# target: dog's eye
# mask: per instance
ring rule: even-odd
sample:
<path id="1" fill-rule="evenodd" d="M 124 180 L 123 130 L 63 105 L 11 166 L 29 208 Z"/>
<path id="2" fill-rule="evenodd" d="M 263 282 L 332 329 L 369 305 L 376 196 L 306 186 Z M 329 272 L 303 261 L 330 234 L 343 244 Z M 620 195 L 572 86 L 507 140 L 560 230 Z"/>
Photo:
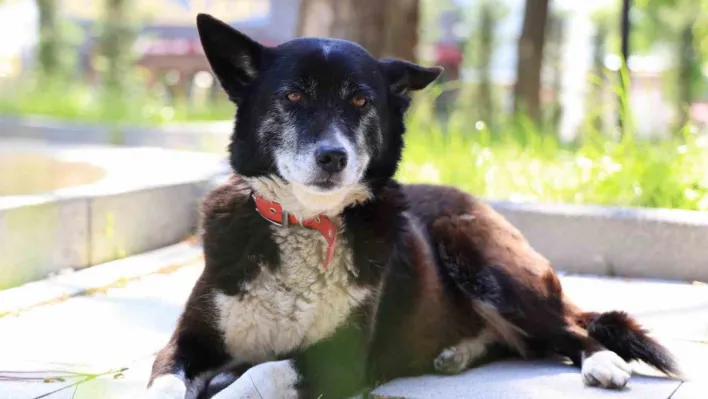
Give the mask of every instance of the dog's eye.
<path id="1" fill-rule="evenodd" d="M 359 95 L 354 97 L 351 99 L 351 104 L 355 106 L 356 107 L 363 107 L 365 104 L 366 106 L 367 101 L 366 97 L 362 96 L 363 95 Z"/>
<path id="2" fill-rule="evenodd" d="M 291 102 L 299 102 L 302 100 L 302 96 L 300 93 L 294 92 L 288 92 L 286 96 L 287 99 Z"/>

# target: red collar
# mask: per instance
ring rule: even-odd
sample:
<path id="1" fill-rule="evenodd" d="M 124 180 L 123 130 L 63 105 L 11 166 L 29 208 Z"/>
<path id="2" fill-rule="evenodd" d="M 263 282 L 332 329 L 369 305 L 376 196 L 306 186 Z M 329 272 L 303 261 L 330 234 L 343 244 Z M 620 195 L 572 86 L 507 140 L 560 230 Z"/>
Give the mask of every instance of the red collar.
<path id="1" fill-rule="evenodd" d="M 327 249 L 324 261 L 324 268 L 325 270 L 332 260 L 337 239 L 337 227 L 330 219 L 325 216 L 319 216 L 309 219 L 299 220 L 294 216 L 283 210 L 281 205 L 276 202 L 267 200 L 257 195 L 253 195 L 255 202 L 257 212 L 265 219 L 276 225 L 284 227 L 288 227 L 292 224 L 296 224 L 319 231 L 325 239 L 327 243 Z"/>

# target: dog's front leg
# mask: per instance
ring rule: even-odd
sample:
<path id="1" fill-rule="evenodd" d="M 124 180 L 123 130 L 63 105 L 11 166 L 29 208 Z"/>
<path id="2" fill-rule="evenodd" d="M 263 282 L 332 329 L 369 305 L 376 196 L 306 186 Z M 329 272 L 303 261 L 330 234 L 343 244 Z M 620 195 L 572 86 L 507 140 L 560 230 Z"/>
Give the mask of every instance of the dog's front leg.
<path id="1" fill-rule="evenodd" d="M 301 372 L 295 360 L 282 360 L 263 363 L 251 368 L 243 374 L 233 383 L 210 398 L 213 399 L 313 399 L 330 397 L 339 398 L 339 396 L 326 396 L 326 394 L 313 392 L 311 382 Z M 340 399 L 362 399 L 364 394 L 352 393 L 357 391 L 357 388 L 350 390 L 349 394 Z M 328 381 L 332 384 L 342 383 L 342 380 L 334 381 Z M 336 395 L 333 391 L 326 393 Z"/>
<path id="2" fill-rule="evenodd" d="M 233 383 L 216 394 L 212 399 L 235 399 L 239 398 L 248 399 L 298 399 L 302 397 L 299 390 L 301 378 L 294 361 L 290 360 L 283 360 L 263 363 L 255 366 L 251 368 L 242 375 Z"/>
<path id="3" fill-rule="evenodd" d="M 159 352 L 153 365 L 152 373 L 145 397 L 151 399 L 197 399 L 203 394 L 214 376 L 227 364 L 224 356 L 218 352 L 206 347 L 209 341 L 202 341 L 200 345 L 196 345 L 196 340 L 189 344 L 190 339 L 186 337 L 173 337 L 167 345 Z M 178 328 L 176 335 L 180 333 Z"/>
<path id="4" fill-rule="evenodd" d="M 187 368 L 183 358 L 178 355 L 181 351 L 174 336 L 170 341 L 157 355 L 156 359 L 153 364 L 152 373 L 144 398 L 149 399 L 156 399 L 160 398 L 169 399 L 196 399 L 200 391 L 204 384 L 199 384 L 196 378 L 191 378 L 187 374 Z"/>
<path id="5" fill-rule="evenodd" d="M 240 366 L 247 366 L 238 363 L 229 355 L 225 351 L 220 333 L 213 322 L 215 308 L 202 277 L 197 282 L 186 304 L 185 309 L 179 320 L 171 338 L 165 347 L 158 353 L 153 365 L 151 377 L 148 386 L 147 397 L 165 399 L 197 399 L 204 391 L 212 377 L 228 368 L 233 369 Z"/>
<path id="6" fill-rule="evenodd" d="M 255 399 L 356 399 L 367 388 L 366 377 L 367 339 L 361 330 L 366 330 L 355 316 L 336 330 L 334 334 L 293 355 L 291 359 L 262 363 L 251 368 L 244 373 L 232 384 L 215 395 L 212 399 L 234 399 L 238 398 Z"/>

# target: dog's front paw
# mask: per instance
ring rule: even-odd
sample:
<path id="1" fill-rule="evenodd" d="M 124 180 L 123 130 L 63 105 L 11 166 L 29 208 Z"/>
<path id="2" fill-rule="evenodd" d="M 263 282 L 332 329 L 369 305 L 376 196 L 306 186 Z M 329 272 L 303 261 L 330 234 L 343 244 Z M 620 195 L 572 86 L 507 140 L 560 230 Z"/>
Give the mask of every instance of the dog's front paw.
<path id="1" fill-rule="evenodd" d="M 297 384 L 299 380 L 299 375 L 293 365 L 292 361 L 287 360 L 263 363 L 253 367 L 238 378 L 235 382 L 224 389 L 214 396 L 212 399 L 298 399 L 298 393 Z"/>
<path id="2" fill-rule="evenodd" d="M 604 350 L 595 353 L 585 359 L 582 363 L 582 375 L 584 383 L 589 386 L 599 386 L 604 388 L 617 389 L 623 388 L 627 383 L 631 375 L 632 369 L 625 361 L 612 351 Z"/>
<path id="3" fill-rule="evenodd" d="M 184 381 L 175 375 L 171 374 L 157 376 L 143 396 L 144 399 L 185 399 L 187 391 Z"/>
<path id="4" fill-rule="evenodd" d="M 447 374 L 457 374 L 465 370 L 468 364 L 468 360 L 465 352 L 456 347 L 450 347 L 443 350 L 434 361 L 434 368 L 438 373 Z"/>

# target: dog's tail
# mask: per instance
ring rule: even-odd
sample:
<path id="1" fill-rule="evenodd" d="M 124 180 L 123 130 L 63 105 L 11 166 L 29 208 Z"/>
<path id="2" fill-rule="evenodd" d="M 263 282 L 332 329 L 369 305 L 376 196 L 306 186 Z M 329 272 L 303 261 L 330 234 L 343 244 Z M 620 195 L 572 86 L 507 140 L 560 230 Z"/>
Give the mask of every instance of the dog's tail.
<path id="1" fill-rule="evenodd" d="M 589 336 L 597 341 L 609 350 L 614 352 L 626 361 L 639 360 L 670 376 L 682 379 L 682 374 L 673 356 L 665 347 L 649 336 L 647 331 L 632 317 L 625 312 L 619 311 L 612 311 L 604 313 L 585 312 L 580 317 L 588 332 Z"/>

